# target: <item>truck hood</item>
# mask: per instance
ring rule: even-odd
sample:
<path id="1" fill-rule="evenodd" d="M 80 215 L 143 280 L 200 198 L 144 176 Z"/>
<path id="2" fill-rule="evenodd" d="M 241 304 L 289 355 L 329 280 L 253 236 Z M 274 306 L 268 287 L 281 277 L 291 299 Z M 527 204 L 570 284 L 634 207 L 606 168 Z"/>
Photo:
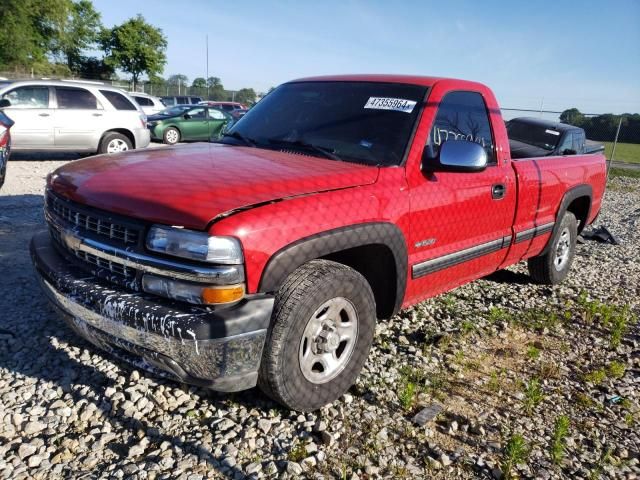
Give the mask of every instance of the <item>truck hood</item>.
<path id="1" fill-rule="evenodd" d="M 180 226 L 204 231 L 211 221 L 239 209 L 298 196 L 370 184 L 376 181 L 379 169 L 375 167 L 324 159 L 306 155 L 254 148 L 216 144 L 200 143 L 169 148 L 154 148 L 121 154 L 103 155 L 72 162 L 56 170 L 50 178 L 50 189 L 75 202 L 150 222 Z"/>

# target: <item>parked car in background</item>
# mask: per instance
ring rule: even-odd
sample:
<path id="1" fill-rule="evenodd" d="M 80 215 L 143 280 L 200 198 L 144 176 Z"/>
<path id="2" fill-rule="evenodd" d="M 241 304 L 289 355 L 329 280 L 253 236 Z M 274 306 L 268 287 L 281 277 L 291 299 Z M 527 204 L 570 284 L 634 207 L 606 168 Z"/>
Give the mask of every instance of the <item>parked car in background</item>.
<path id="1" fill-rule="evenodd" d="M 247 110 L 248 108 L 246 105 L 238 102 L 216 101 L 205 101 L 200 103 L 208 105 L 208 106 L 217 108 L 230 113 L 236 110 Z"/>
<path id="2" fill-rule="evenodd" d="M 582 128 L 567 124 L 537 118 L 525 117 L 519 117 L 506 122 L 507 130 L 512 158 L 516 159 L 549 156 L 574 155 L 604 151 L 604 145 L 587 140 L 585 132 Z"/>
<path id="3" fill-rule="evenodd" d="M 147 123 L 152 139 L 161 141 L 166 144 L 173 145 L 181 141 L 204 141 L 219 138 L 225 129 L 229 127 L 234 123 L 234 119 L 228 114 L 220 110 L 202 105 L 176 105 L 148 118 Z"/>
<path id="4" fill-rule="evenodd" d="M 7 164 L 11 151 L 11 134 L 10 130 L 14 123 L 1 109 L 0 111 L 0 189 L 3 185 L 5 180 Z"/>
<path id="5" fill-rule="evenodd" d="M 198 104 L 202 102 L 202 98 L 197 96 L 162 96 L 160 98 L 163 104 L 167 107 L 173 106 L 181 104 Z"/>
<path id="6" fill-rule="evenodd" d="M 129 92 L 129 94 L 141 108 L 144 113 L 148 116 L 158 113 L 166 108 L 166 107 L 162 102 L 160 98 L 145 93 L 137 92 Z"/>
<path id="7" fill-rule="evenodd" d="M 114 153 L 148 146 L 150 139 L 149 132 L 146 126 L 146 116 L 133 99 L 120 89 L 95 82 L 47 81 L 38 80 L 16 82 L 0 89 L 0 105 L 15 123 L 12 129 L 13 150 L 60 151 Z"/>

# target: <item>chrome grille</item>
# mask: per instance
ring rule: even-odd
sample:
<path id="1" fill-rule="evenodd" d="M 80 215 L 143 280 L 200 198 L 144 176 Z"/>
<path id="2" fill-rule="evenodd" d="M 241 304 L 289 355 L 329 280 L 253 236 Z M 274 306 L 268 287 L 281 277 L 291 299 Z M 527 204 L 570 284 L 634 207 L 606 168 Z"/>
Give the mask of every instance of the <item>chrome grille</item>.
<path id="1" fill-rule="evenodd" d="M 101 258 L 89 253 L 83 251 L 70 249 L 65 245 L 60 236 L 60 233 L 54 228 L 50 228 L 51 235 L 59 246 L 67 252 L 74 256 L 82 262 L 96 267 L 122 277 L 125 280 L 131 280 L 136 278 L 137 270 L 133 268 L 127 267 L 125 265 Z"/>
<path id="2" fill-rule="evenodd" d="M 137 230 L 129 228 L 123 225 L 111 222 L 94 215 L 88 215 L 59 200 L 50 194 L 48 200 L 48 212 L 74 225 L 81 229 L 100 235 L 100 236 L 128 244 L 137 244 L 139 234 Z"/>
<path id="3" fill-rule="evenodd" d="M 136 271 L 123 265 L 101 258 L 89 253 L 81 251 L 75 251 L 75 256 L 79 259 L 103 269 L 106 269 L 115 274 L 128 278 L 135 278 Z"/>

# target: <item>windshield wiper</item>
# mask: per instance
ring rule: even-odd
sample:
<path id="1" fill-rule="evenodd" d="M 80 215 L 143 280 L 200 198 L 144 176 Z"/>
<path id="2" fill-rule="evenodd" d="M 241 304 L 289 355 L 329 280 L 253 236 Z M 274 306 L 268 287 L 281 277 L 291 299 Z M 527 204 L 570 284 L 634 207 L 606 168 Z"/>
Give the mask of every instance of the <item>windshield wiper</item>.
<path id="1" fill-rule="evenodd" d="M 322 155 L 324 158 L 328 158 L 333 160 L 342 161 L 342 159 L 336 154 L 334 150 L 324 147 L 304 142 L 300 140 L 292 141 L 283 140 L 275 139 L 267 139 L 267 143 L 272 145 L 276 145 L 285 147 L 300 148 L 307 150 L 311 150 Z"/>
<path id="2" fill-rule="evenodd" d="M 253 140 L 236 131 L 232 131 L 234 132 L 227 132 L 223 133 L 222 137 L 229 137 L 241 140 L 243 142 L 247 145 L 253 147 L 257 147 L 256 142 Z"/>

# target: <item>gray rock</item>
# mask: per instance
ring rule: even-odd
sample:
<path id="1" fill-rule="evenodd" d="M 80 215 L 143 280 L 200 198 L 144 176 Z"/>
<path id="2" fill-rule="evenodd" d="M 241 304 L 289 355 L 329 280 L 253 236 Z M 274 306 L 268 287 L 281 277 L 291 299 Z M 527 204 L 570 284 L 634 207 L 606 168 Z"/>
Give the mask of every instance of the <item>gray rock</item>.
<path id="1" fill-rule="evenodd" d="M 26 443 L 28 444 L 21 444 L 19 448 L 18 449 L 18 457 L 23 460 L 28 457 L 32 455 L 37 451 L 37 447 L 33 445 Z"/>
<path id="2" fill-rule="evenodd" d="M 437 416 L 443 409 L 441 405 L 434 403 L 424 408 L 419 412 L 412 418 L 412 422 L 420 426 L 424 426 L 428 422 L 434 420 Z"/>
<path id="3" fill-rule="evenodd" d="M 285 468 L 286 472 L 291 475 L 298 476 L 302 474 L 303 470 L 302 466 L 296 462 L 288 461 Z"/>
<path id="4" fill-rule="evenodd" d="M 32 421 L 34 422 L 29 422 L 24 426 L 23 431 L 25 434 L 30 435 L 41 432 L 43 430 L 47 428 L 46 424 L 36 421 Z"/>
<path id="5" fill-rule="evenodd" d="M 258 422 L 258 428 L 265 434 L 266 434 L 270 431 L 271 427 L 271 423 L 268 419 L 261 418 Z"/>

